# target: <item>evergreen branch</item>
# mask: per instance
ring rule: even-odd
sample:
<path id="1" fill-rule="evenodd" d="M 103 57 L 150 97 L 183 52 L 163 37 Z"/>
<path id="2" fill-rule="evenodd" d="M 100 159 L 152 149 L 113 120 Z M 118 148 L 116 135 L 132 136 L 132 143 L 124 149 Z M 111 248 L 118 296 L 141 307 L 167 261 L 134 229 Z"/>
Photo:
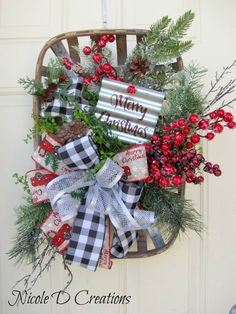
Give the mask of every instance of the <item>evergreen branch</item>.
<path id="1" fill-rule="evenodd" d="M 41 223 L 44 221 L 51 208 L 50 203 L 42 203 L 35 205 L 32 201 L 31 196 L 25 197 L 25 204 L 21 205 L 16 209 L 17 219 L 16 224 L 17 228 L 17 232 L 12 249 L 8 253 L 9 259 L 15 259 L 17 263 L 21 263 L 25 261 L 28 263 L 34 263 L 37 250 L 40 239 L 39 235 L 41 231 L 40 228 Z"/>
<path id="2" fill-rule="evenodd" d="M 43 84 L 39 81 L 32 79 L 31 80 L 28 76 L 24 79 L 25 78 L 20 78 L 18 81 L 19 84 L 23 86 L 24 89 L 28 94 L 33 95 L 42 96 L 43 94 Z"/>
<path id="3" fill-rule="evenodd" d="M 164 16 L 158 21 L 150 26 L 150 30 L 146 33 L 145 38 L 145 44 L 147 45 L 152 44 L 155 40 L 161 36 L 166 29 L 170 23 L 171 22 L 171 18 L 167 16 Z"/>
<path id="4" fill-rule="evenodd" d="M 170 27 L 168 31 L 168 36 L 171 38 L 180 39 L 184 36 L 185 36 L 187 31 L 191 25 L 193 21 L 194 17 L 194 13 L 190 10 L 186 12 L 181 16 L 179 17 L 175 24 L 173 23 Z"/>
<path id="5" fill-rule="evenodd" d="M 203 228 L 199 213 L 196 212 L 189 201 L 184 199 L 184 198 L 172 190 L 160 188 L 156 185 L 148 184 L 145 188 L 141 198 L 141 205 L 143 209 L 147 210 L 154 211 L 159 218 L 159 223 L 162 227 L 163 231 L 167 234 L 168 237 L 177 236 L 180 230 L 184 231 L 188 229 L 192 230 L 199 234 L 202 232 Z"/>

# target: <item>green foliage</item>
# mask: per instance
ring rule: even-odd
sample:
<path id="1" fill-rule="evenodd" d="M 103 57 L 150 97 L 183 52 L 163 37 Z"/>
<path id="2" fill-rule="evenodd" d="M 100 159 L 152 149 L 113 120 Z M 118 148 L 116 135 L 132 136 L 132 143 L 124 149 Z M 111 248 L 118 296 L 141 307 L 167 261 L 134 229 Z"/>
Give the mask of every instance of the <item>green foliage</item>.
<path id="1" fill-rule="evenodd" d="M 15 184 L 22 184 L 23 186 L 23 190 L 28 193 L 30 193 L 30 190 L 28 184 L 27 177 L 26 175 L 22 175 L 22 176 L 17 173 L 14 173 L 12 177 L 15 178 Z"/>
<path id="2" fill-rule="evenodd" d="M 145 58 L 152 63 L 157 64 L 163 63 L 167 63 L 176 58 L 180 56 L 191 48 L 193 45 L 191 40 L 183 41 L 182 40 L 191 24 L 194 18 L 194 13 L 190 11 L 186 11 L 175 23 L 167 16 L 163 17 L 161 20 L 152 25 L 141 43 L 134 49 L 133 55 L 139 55 Z"/>
<path id="3" fill-rule="evenodd" d="M 59 77 L 65 75 L 66 75 L 64 68 L 64 67 L 58 59 L 52 59 L 49 61 L 48 68 L 47 79 L 48 85 L 52 83 L 53 83 L 57 82 Z M 65 88 L 67 86 L 66 84 Z"/>
<path id="4" fill-rule="evenodd" d="M 56 172 L 58 169 L 59 165 L 59 161 L 56 156 L 55 156 L 52 154 L 48 152 L 47 151 L 45 158 L 45 162 L 46 166 L 49 165 L 50 165 L 53 171 Z"/>
<path id="5" fill-rule="evenodd" d="M 99 96 L 97 92 L 89 90 L 87 86 L 86 85 L 83 89 L 82 96 L 88 101 L 90 105 L 96 106 Z"/>
<path id="6" fill-rule="evenodd" d="M 142 194 L 141 203 L 142 208 L 146 210 L 154 211 L 159 218 L 159 223 L 161 226 L 162 231 L 166 237 L 177 236 L 180 230 L 184 231 L 188 229 L 192 230 L 200 234 L 203 228 L 199 213 L 195 211 L 190 202 L 180 195 L 174 191 L 170 189 L 165 189 L 161 188 L 156 185 L 152 184 L 148 184 L 145 188 Z"/>
<path id="7" fill-rule="evenodd" d="M 190 113 L 196 113 L 201 114 L 204 110 L 204 106 L 206 99 L 202 94 L 202 90 L 201 79 L 203 75 L 206 71 L 193 63 L 176 74 L 174 78 L 175 82 L 172 86 L 166 93 L 166 101 L 162 108 L 161 114 L 163 119 L 159 122 L 158 127 L 161 127 L 163 122 L 168 123 L 179 118 L 187 118 Z"/>
<path id="8" fill-rule="evenodd" d="M 24 79 L 25 78 L 20 78 L 18 81 L 19 84 L 23 86 L 24 89 L 28 94 L 33 95 L 42 96 L 43 94 L 43 84 L 39 81 L 32 79 L 31 80 L 28 76 Z"/>
<path id="9" fill-rule="evenodd" d="M 51 208 L 50 203 L 42 203 L 35 205 L 32 201 L 31 196 L 25 198 L 25 203 L 21 205 L 16 209 L 17 219 L 16 224 L 17 228 L 17 232 L 12 249 L 8 253 L 9 259 L 15 259 L 17 263 L 24 263 L 22 262 L 30 263 L 34 263 L 36 254 L 40 245 L 41 240 L 39 236 L 40 232 L 40 225 L 45 219 Z"/>
<path id="10" fill-rule="evenodd" d="M 85 123 L 93 132 L 94 133 L 93 138 L 94 141 L 98 147 L 99 151 L 100 159 L 101 161 L 109 157 L 111 157 L 117 152 L 125 147 L 126 145 L 119 140 L 118 138 L 111 136 L 111 133 L 109 128 L 107 124 L 104 122 L 96 118 L 96 117 L 93 111 L 85 112 L 77 108 L 76 108 L 73 113 L 74 119 L 79 119 L 80 121 Z"/>
<path id="11" fill-rule="evenodd" d="M 33 118 L 34 118 L 35 123 L 33 127 L 32 134 L 34 135 L 38 134 L 42 135 L 43 133 L 48 132 L 54 134 L 55 134 L 58 129 L 60 128 L 63 123 L 63 121 L 60 121 L 58 124 L 58 118 L 56 117 L 49 117 L 51 116 L 42 117 L 39 115 L 34 114 Z M 63 118 L 59 119 L 62 120 L 63 120 Z"/>

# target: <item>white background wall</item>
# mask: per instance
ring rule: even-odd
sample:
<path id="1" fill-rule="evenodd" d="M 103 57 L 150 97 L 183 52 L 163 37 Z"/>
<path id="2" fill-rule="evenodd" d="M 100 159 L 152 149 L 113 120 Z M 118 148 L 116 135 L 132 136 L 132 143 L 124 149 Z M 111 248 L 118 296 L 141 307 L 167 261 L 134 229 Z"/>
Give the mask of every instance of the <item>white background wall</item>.
<path id="1" fill-rule="evenodd" d="M 195 187 L 188 188 L 188 196 L 195 200 L 196 207 L 202 213 L 207 229 L 201 240 L 193 234 L 182 236 L 169 251 L 161 255 L 145 259 L 115 261 L 111 271 L 98 270 L 95 274 L 73 266 L 74 281 L 69 291 L 72 297 L 78 291 L 88 289 L 90 295 L 105 295 L 110 292 L 122 295 L 131 295 L 131 302 L 127 305 L 93 305 L 79 306 L 72 300 L 65 305 L 26 305 L 12 308 L 6 303 L 11 297 L 11 288 L 15 281 L 28 271 L 27 267 L 16 268 L 12 261 L 8 261 L 6 254 L 10 246 L 15 231 L 14 227 L 15 215 L 13 208 L 21 202 L 22 190 L 15 185 L 11 175 L 15 172 L 23 173 L 33 166 L 30 157 L 33 147 L 24 144 L 23 139 L 32 123 L 30 116 L 32 99 L 24 93 L 17 83 L 18 77 L 33 76 L 38 53 L 47 39 L 60 33 L 67 31 L 98 28 L 102 28 L 101 1 L 89 0 L 83 1 L 77 0 L 0 0 L 0 132 L 2 141 L 0 162 L 1 198 L 0 257 L 0 314 L 23 313 L 37 313 L 53 314 L 57 313 L 136 314 L 146 313 L 155 314 L 226 314 L 236 302 L 236 213 L 235 172 L 236 132 L 227 131 L 221 135 L 205 149 L 209 159 L 222 165 L 223 174 L 220 179 L 209 177 L 202 189 Z M 112 28 L 145 28 L 162 16 L 168 14 L 175 19 L 190 7 L 197 15 L 189 35 L 195 43 L 194 49 L 183 57 L 186 64 L 193 59 L 210 70 L 205 79 L 207 88 L 216 71 L 232 62 L 236 57 L 236 4 L 235 0 L 209 0 L 205 1 L 189 0 L 147 0 L 143 1 L 127 0 L 109 0 L 107 6 L 108 20 L 107 27 Z M 49 294 L 62 288 L 66 280 L 60 261 L 56 261 L 52 270 L 44 275 L 32 292 L 38 295 L 44 290 Z"/>

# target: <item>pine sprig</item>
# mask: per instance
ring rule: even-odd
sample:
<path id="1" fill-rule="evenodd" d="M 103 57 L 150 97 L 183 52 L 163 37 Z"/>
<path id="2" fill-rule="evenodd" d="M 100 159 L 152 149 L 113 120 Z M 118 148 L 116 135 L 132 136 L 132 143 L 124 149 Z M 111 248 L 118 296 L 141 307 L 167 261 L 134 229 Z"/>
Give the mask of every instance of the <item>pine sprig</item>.
<path id="1" fill-rule="evenodd" d="M 186 34 L 193 21 L 194 17 L 194 13 L 190 10 L 186 12 L 181 16 L 177 19 L 176 23 L 172 23 L 168 31 L 168 36 L 171 38 L 179 39 L 183 38 Z"/>
<path id="2" fill-rule="evenodd" d="M 17 219 L 16 223 L 17 229 L 17 234 L 14 240 L 14 244 L 12 248 L 8 253 L 9 259 L 15 259 L 16 263 L 20 263 L 24 262 L 29 263 L 34 263 L 35 258 L 38 248 L 40 245 L 41 240 L 39 236 L 40 232 L 40 225 L 45 219 L 51 208 L 50 203 L 42 203 L 35 205 L 32 201 L 31 196 L 25 198 L 25 202 L 16 209 Z"/>
<path id="3" fill-rule="evenodd" d="M 163 33 L 169 25 L 171 21 L 171 18 L 167 16 L 164 16 L 158 21 L 150 26 L 150 29 L 145 36 L 145 42 L 148 46 L 149 45 L 153 43 L 159 38 L 161 37 Z"/>
<path id="4" fill-rule="evenodd" d="M 166 93 L 166 101 L 162 108 L 161 115 L 163 120 L 159 120 L 158 129 L 161 129 L 163 123 L 169 123 L 174 120 L 181 118 L 186 119 L 190 113 L 196 113 L 201 114 L 203 113 L 206 100 L 205 96 L 202 95 L 202 90 L 201 77 L 205 74 L 206 70 L 194 64 L 191 64 L 183 70 L 178 73 L 176 73 L 174 78 L 175 82 L 172 86 Z"/>
<path id="5" fill-rule="evenodd" d="M 43 94 L 43 89 L 44 91 L 43 84 L 39 81 L 34 79 L 30 79 L 28 76 L 25 78 L 21 78 L 18 80 L 18 84 L 22 85 L 24 89 L 27 93 L 31 95 L 42 96 Z"/>
<path id="6" fill-rule="evenodd" d="M 169 63 L 174 59 L 180 57 L 184 53 L 188 51 L 193 45 L 192 40 L 182 41 L 182 40 L 191 24 L 194 18 L 194 13 L 190 11 L 186 11 L 175 23 L 167 16 L 163 17 L 160 21 L 158 21 L 152 25 L 140 44 L 138 44 L 134 50 L 131 58 L 138 55 L 148 60 L 149 62 L 154 64 Z"/>
<path id="7" fill-rule="evenodd" d="M 192 230 L 200 234 L 203 228 L 199 213 L 195 211 L 190 202 L 180 195 L 173 191 L 169 189 L 164 189 L 152 184 L 148 184 L 145 188 L 141 198 L 141 205 L 143 209 L 148 210 L 154 211 L 159 218 L 159 223 L 161 226 L 162 232 L 164 233 L 165 237 L 169 238 L 173 236 L 176 237 L 179 231 Z"/>

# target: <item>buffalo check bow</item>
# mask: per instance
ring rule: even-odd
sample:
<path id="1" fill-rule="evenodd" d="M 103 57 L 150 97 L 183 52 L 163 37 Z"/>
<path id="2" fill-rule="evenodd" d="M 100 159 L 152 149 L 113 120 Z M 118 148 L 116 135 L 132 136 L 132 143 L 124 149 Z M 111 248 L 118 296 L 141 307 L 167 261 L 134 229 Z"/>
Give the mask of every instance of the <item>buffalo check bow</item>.
<path id="1" fill-rule="evenodd" d="M 70 210 L 74 212 L 71 199 L 70 192 L 86 187 L 88 188 L 87 192 L 80 205 L 76 208 L 77 214 L 72 231 L 72 234 L 66 254 L 66 259 L 68 263 L 76 263 L 92 271 L 96 270 L 103 246 L 105 231 L 105 215 L 109 217 L 116 231 L 113 240 L 113 245 L 111 249 L 112 254 L 117 257 L 123 257 L 127 252 L 129 248 L 136 240 L 136 230 L 148 228 L 155 220 L 154 213 L 142 211 L 134 208 L 139 199 L 142 189 L 142 185 L 138 183 L 122 183 L 120 180 L 123 174 L 124 169 L 108 158 L 103 167 L 94 175 L 90 170 L 77 170 L 67 174 L 62 175 L 51 181 L 47 186 L 48 196 L 54 211 L 58 212 L 61 217 L 65 216 L 68 217 Z M 91 143 L 91 139 L 87 138 L 88 144 L 83 144 L 88 150 L 89 144 L 94 148 L 94 144 Z M 84 169 L 84 150 L 81 154 L 81 158 Z M 62 158 L 61 152 L 65 150 L 64 146 L 57 151 Z M 77 161 L 78 169 L 81 164 L 78 160 L 79 150 L 77 153 Z M 74 145 L 78 145 L 78 140 L 76 140 Z M 71 151 L 71 146 L 67 151 Z M 81 141 L 86 140 L 82 138 Z"/>

